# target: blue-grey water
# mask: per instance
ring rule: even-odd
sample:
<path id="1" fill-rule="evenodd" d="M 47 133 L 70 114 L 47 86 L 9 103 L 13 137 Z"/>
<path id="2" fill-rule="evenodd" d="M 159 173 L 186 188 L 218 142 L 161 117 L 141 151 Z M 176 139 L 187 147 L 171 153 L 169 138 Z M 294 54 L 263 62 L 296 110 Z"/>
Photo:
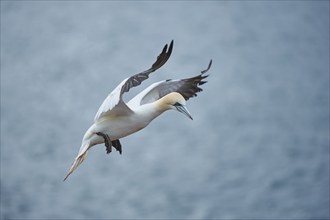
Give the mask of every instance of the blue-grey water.
<path id="1" fill-rule="evenodd" d="M 190 2 L 114 1 L 1 1 L 1 219 L 102 219 L 121 218 L 254 219 L 304 219 L 329 218 L 329 1 L 196 1 Z M 91 149 L 86 160 L 66 182 L 62 181 L 79 149 L 83 134 L 90 125 L 99 106 L 111 90 L 126 77 L 148 68 L 166 43 L 174 41 L 173 53 L 167 64 L 145 81 L 140 88 L 132 89 L 130 93 L 136 93 L 150 84 L 159 80 L 194 76 L 206 67 L 212 57 L 213 63 L 207 83 L 203 85 L 204 91 L 188 102 L 188 107 L 194 118 L 193 122 L 175 111 L 165 113 L 143 130 L 122 140 L 123 154 L 113 153 L 106 155 L 104 146 L 100 145 Z M 125 95 L 128 100 L 133 95 Z"/>

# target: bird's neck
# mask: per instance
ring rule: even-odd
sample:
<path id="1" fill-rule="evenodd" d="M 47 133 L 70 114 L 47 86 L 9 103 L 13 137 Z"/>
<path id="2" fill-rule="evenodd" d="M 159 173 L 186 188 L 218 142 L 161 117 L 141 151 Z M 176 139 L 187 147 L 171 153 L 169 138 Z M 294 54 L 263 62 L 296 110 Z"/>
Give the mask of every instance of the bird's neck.
<path id="1" fill-rule="evenodd" d="M 137 109 L 136 113 L 143 117 L 147 121 L 151 122 L 154 119 L 160 115 L 164 112 L 170 109 L 168 106 L 163 103 L 161 99 L 154 102 L 142 105 Z"/>

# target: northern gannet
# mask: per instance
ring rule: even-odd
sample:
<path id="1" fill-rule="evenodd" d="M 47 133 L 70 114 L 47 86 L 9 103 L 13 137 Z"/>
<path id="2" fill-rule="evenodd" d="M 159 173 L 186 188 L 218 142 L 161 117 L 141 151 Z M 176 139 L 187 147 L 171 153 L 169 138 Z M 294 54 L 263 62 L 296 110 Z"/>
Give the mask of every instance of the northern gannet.
<path id="1" fill-rule="evenodd" d="M 123 94 L 129 91 L 132 87 L 136 87 L 149 77 L 149 74 L 155 71 L 165 64 L 169 58 L 171 54 L 173 46 L 173 39 L 169 46 L 166 44 L 157 59 L 149 69 L 125 79 L 110 93 L 101 105 L 95 116 L 93 125 L 88 129 L 83 137 L 82 143 L 78 154 L 64 180 L 65 181 L 72 172 L 83 162 L 87 155 L 88 150 L 95 145 L 105 143 L 107 153 L 111 152 L 113 146 L 121 155 L 122 149 L 119 139 L 136 132 L 146 127 L 151 121 L 164 112 L 172 109 L 180 112 L 192 119 L 191 115 L 186 107 L 186 100 L 197 95 L 196 93 L 203 90 L 198 86 L 207 82 L 202 80 L 209 76 L 204 74 L 210 69 L 213 60 L 210 60 L 208 67 L 195 77 L 185 79 L 171 80 L 165 80 L 152 84 L 129 101 L 126 104 L 123 99 Z"/>

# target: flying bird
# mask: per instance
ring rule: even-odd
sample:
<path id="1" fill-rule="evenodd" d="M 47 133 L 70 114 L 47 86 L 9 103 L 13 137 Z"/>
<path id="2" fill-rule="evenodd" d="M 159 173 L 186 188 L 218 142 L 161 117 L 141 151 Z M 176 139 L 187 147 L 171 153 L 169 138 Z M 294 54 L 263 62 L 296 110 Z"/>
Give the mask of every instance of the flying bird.
<path id="1" fill-rule="evenodd" d="M 208 67 L 195 77 L 184 79 L 173 80 L 169 79 L 154 83 L 138 94 L 126 103 L 123 99 L 123 94 L 129 92 L 130 89 L 139 85 L 145 80 L 149 78 L 149 74 L 155 71 L 165 64 L 171 55 L 173 47 L 173 39 L 169 46 L 166 44 L 154 63 L 148 70 L 139 73 L 125 79 L 110 93 L 101 105 L 94 118 L 94 122 L 86 132 L 83 137 L 82 143 L 78 154 L 64 180 L 64 182 L 84 160 L 86 158 L 88 150 L 93 146 L 104 143 L 106 147 L 106 152 L 109 153 L 112 151 L 112 147 L 122 154 L 122 148 L 120 139 L 138 131 L 144 128 L 154 119 L 167 110 L 176 110 L 182 113 L 191 119 L 193 118 L 186 107 L 186 101 L 190 98 L 195 96 L 203 90 L 199 86 L 207 82 L 203 80 L 209 75 L 204 75 L 210 68 L 212 64 L 212 60 L 210 60 Z"/>

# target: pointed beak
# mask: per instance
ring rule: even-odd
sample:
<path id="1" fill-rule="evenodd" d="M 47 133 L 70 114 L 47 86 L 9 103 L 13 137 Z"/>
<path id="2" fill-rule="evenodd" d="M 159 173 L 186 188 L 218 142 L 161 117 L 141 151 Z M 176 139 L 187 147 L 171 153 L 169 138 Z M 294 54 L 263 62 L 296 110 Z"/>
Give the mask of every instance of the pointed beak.
<path id="1" fill-rule="evenodd" d="M 192 116 L 191 115 L 186 107 L 182 105 L 177 105 L 175 106 L 177 110 L 178 111 L 184 114 L 192 120 L 193 120 Z"/>

